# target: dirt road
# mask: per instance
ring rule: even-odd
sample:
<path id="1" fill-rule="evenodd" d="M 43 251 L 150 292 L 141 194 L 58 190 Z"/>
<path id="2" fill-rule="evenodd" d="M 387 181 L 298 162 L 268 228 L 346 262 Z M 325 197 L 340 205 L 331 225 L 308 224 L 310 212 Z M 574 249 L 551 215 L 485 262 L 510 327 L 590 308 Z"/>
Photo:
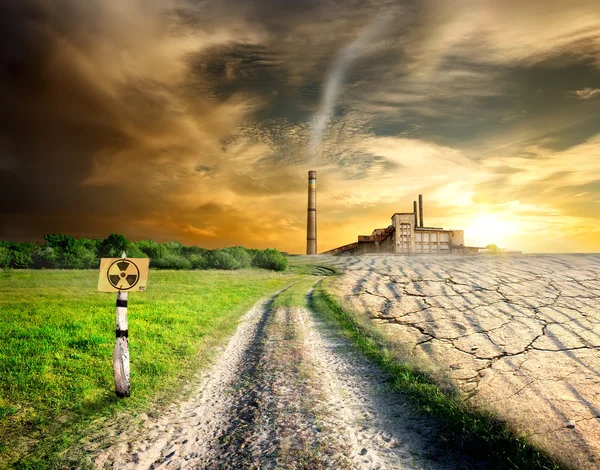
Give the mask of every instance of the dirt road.
<path id="1" fill-rule="evenodd" d="M 459 457 L 440 453 L 438 442 L 431 442 L 432 424 L 412 411 L 398 396 L 389 392 L 386 386 L 387 377 L 376 367 L 355 353 L 351 347 L 306 307 L 272 309 L 272 298 L 260 302 L 244 316 L 236 332 L 205 377 L 200 388 L 185 402 L 172 407 L 159 418 L 145 418 L 143 425 L 122 433 L 113 445 L 96 456 L 95 465 L 99 468 L 143 468 L 150 469 L 219 468 L 354 468 L 436 469 L 473 468 L 473 463 Z"/>

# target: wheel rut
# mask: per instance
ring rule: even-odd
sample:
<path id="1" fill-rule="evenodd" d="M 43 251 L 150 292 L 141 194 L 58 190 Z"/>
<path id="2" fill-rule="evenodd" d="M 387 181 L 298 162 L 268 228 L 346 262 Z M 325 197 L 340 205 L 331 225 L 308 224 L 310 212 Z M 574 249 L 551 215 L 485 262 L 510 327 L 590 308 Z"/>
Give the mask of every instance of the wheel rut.
<path id="1" fill-rule="evenodd" d="M 433 425 L 422 416 L 416 414 L 395 394 L 386 387 L 389 379 L 381 370 L 353 351 L 352 347 L 307 307 L 272 308 L 274 300 L 281 292 L 258 303 L 243 317 L 236 332 L 210 369 L 206 371 L 200 387 L 188 400 L 172 406 L 158 418 L 147 418 L 141 427 L 124 432 L 116 442 L 97 456 L 94 463 L 97 468 L 183 469 L 188 468 L 341 468 L 357 468 L 440 469 L 467 468 L 463 459 L 441 453 L 431 438 Z"/>

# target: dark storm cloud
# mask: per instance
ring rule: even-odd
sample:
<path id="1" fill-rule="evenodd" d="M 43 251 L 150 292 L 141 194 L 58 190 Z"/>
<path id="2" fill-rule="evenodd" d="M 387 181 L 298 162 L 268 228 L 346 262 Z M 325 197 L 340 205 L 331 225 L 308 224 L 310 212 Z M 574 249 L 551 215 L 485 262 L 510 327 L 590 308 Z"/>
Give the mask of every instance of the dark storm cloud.
<path id="1" fill-rule="evenodd" d="M 271 243 L 292 251 L 301 247 L 306 170 L 314 163 L 319 169 L 321 201 L 335 224 L 320 226 L 335 241 L 342 235 L 335 230 L 355 230 L 350 221 L 364 219 L 364 208 L 390 209 L 418 191 L 431 191 L 431 214 L 443 214 L 452 203 L 472 212 L 522 199 L 528 210 L 555 214 L 544 205 L 564 208 L 564 199 L 572 197 L 577 210 L 588 209 L 598 197 L 598 188 L 588 186 L 597 175 L 592 167 L 597 145 L 597 92 L 600 86 L 600 22 L 595 1 L 513 2 L 347 0 L 253 1 L 139 0 L 25 0 L 0 4 L 0 238 L 37 238 L 49 231 L 91 236 L 121 229 L 134 238 L 173 238 L 216 246 L 221 242 L 250 244 Z M 318 162 L 306 155 L 312 122 L 336 56 L 380 15 L 388 20 L 355 55 L 348 65 L 322 143 Z"/>

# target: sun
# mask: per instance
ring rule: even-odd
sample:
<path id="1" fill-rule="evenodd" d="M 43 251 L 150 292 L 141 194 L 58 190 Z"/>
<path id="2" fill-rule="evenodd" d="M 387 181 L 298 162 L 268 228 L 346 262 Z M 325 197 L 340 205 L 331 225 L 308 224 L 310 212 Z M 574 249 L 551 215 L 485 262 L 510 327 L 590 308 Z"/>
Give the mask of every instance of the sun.
<path id="1" fill-rule="evenodd" d="M 505 247 L 508 237 L 519 233 L 518 224 L 516 220 L 507 214 L 496 214 L 484 213 L 473 216 L 471 225 L 465 228 L 465 234 L 469 245 L 479 246 L 484 247 L 489 244 L 495 244 L 499 247 Z"/>

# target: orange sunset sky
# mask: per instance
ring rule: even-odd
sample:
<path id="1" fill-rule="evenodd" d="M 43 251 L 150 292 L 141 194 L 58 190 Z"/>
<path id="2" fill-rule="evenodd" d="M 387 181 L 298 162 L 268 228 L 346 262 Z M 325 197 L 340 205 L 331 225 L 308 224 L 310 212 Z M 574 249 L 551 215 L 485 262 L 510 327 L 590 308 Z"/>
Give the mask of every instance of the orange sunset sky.
<path id="1" fill-rule="evenodd" d="M 494 244 L 527 252 L 600 252 L 600 3 L 596 0 L 432 0 L 420 1 L 246 0 L 25 0 L 0 4 L 0 240 L 37 240 L 47 233 L 65 233 L 77 237 L 102 237 L 114 231 L 133 239 L 177 240 L 210 248 L 237 245 L 303 253 L 306 242 L 307 170 L 317 169 L 319 252 L 357 240 L 356 236 L 388 225 L 393 212 L 409 212 L 419 192 L 425 197 L 425 225 L 464 230 L 467 245 Z"/>

